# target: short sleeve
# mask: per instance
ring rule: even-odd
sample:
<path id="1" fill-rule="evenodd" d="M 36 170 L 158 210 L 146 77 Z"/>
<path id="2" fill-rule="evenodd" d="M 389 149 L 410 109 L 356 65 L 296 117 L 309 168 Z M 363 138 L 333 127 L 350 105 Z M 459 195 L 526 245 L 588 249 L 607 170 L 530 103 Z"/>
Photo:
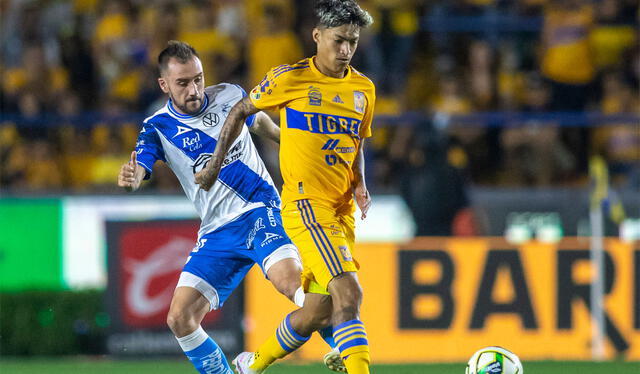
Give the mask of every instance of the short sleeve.
<path id="1" fill-rule="evenodd" d="M 360 128 L 359 134 L 360 138 L 367 138 L 372 136 L 372 131 L 371 127 L 372 123 L 375 106 L 376 95 L 375 94 L 375 86 L 372 85 L 371 93 L 365 94 L 367 101 L 365 111 L 362 122 Z"/>
<path id="2" fill-rule="evenodd" d="M 137 163 L 146 169 L 145 179 L 149 179 L 151 175 L 153 166 L 158 159 L 166 162 L 163 148 L 155 128 L 150 124 L 145 122 L 139 134 L 137 141 L 135 150 L 137 154 Z"/>
<path id="3" fill-rule="evenodd" d="M 285 92 L 287 86 L 286 81 L 287 74 L 283 74 L 291 70 L 290 65 L 281 65 L 281 66 L 271 69 L 257 86 L 253 88 L 249 95 L 251 100 L 255 107 L 261 110 L 274 110 L 279 108 L 285 104 L 288 100 L 288 97 Z"/>

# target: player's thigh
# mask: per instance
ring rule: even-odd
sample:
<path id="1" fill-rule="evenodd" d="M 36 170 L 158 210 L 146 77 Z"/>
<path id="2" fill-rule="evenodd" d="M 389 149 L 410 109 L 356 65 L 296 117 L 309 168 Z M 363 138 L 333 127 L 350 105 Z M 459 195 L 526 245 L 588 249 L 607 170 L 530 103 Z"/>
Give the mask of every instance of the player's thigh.
<path id="1" fill-rule="evenodd" d="M 186 286 L 180 286 L 175 289 L 171 302 L 169 312 L 169 320 L 188 319 L 192 319 L 200 322 L 210 310 L 210 302 L 201 292 L 194 288 Z"/>
<path id="2" fill-rule="evenodd" d="M 330 280 L 341 273 L 356 271 L 357 269 L 348 249 L 348 242 L 334 211 L 319 205 L 314 205 L 307 200 L 301 200 L 289 204 L 283 211 L 283 219 L 286 230 L 300 253 L 303 264 L 303 286 L 307 292 L 314 281 L 320 288 L 314 291 L 325 291 Z"/>
<path id="3" fill-rule="evenodd" d="M 178 283 L 177 287 L 189 287 L 194 289 L 201 293 L 209 302 L 209 310 L 217 309 L 221 307 L 232 292 L 241 282 L 254 263 L 249 259 L 241 257 L 217 256 L 211 250 L 208 255 L 203 255 L 202 252 L 191 256 L 184 267 Z"/>
<path id="4" fill-rule="evenodd" d="M 358 306 L 361 304 L 362 296 L 362 290 L 356 272 L 346 272 L 331 280 L 328 286 L 328 290 L 332 298 L 333 306 L 338 309 L 351 306 Z"/>

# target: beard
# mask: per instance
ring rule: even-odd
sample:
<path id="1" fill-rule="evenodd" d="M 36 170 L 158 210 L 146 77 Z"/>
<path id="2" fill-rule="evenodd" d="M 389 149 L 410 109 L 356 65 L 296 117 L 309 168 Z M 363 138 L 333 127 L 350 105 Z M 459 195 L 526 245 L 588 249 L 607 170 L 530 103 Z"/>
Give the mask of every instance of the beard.
<path id="1" fill-rule="evenodd" d="M 178 108 L 180 111 L 189 115 L 193 115 L 197 114 L 200 110 L 202 106 L 202 98 L 194 99 L 190 99 L 186 101 L 183 103 L 178 103 L 173 96 L 174 95 L 170 95 L 172 101 L 174 106 Z M 198 102 L 200 103 L 194 107 L 189 108 L 189 104 L 195 103 L 199 103 Z"/>

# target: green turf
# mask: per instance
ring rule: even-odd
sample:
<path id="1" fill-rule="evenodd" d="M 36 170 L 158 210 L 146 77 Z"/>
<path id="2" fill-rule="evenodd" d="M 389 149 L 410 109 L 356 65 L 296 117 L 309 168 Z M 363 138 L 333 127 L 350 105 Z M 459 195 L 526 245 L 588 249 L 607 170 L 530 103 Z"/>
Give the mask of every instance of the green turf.
<path id="1" fill-rule="evenodd" d="M 38 373 L 55 374 L 79 374 L 83 373 L 98 374 L 121 374 L 125 373 L 140 374 L 194 374 L 195 372 L 186 360 L 171 360 L 161 359 L 157 360 L 119 361 L 100 359 L 41 359 L 29 360 L 1 359 L 0 364 L 0 374 L 34 374 Z M 582 362 L 525 362 L 524 366 L 526 374 L 640 374 L 640 362 L 608 362 L 604 363 Z M 453 364 L 395 365 L 376 365 L 372 367 L 371 374 L 463 374 L 465 365 L 461 363 Z M 267 373 L 272 374 L 329 374 L 330 372 L 321 365 L 290 365 L 280 364 L 272 367 Z"/>

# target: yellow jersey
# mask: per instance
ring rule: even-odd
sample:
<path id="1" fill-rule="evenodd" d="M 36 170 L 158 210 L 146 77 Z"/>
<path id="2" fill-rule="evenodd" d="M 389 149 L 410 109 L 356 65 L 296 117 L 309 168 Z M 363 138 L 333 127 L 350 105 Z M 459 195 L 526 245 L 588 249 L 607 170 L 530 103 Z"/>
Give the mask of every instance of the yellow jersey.
<path id="1" fill-rule="evenodd" d="M 314 56 L 290 65 L 281 65 L 270 70 L 260 84 L 251 91 L 250 98 L 257 109 L 278 109 L 280 113 L 280 166 L 284 183 L 282 195 L 283 204 L 302 199 L 310 199 L 332 208 L 337 208 L 347 204 L 353 205 L 352 188 L 354 177 L 353 165 L 361 140 L 371 136 L 371 128 L 375 99 L 375 88 L 373 83 L 365 76 L 349 66 L 344 78 L 335 78 L 324 75 L 315 67 Z"/>

